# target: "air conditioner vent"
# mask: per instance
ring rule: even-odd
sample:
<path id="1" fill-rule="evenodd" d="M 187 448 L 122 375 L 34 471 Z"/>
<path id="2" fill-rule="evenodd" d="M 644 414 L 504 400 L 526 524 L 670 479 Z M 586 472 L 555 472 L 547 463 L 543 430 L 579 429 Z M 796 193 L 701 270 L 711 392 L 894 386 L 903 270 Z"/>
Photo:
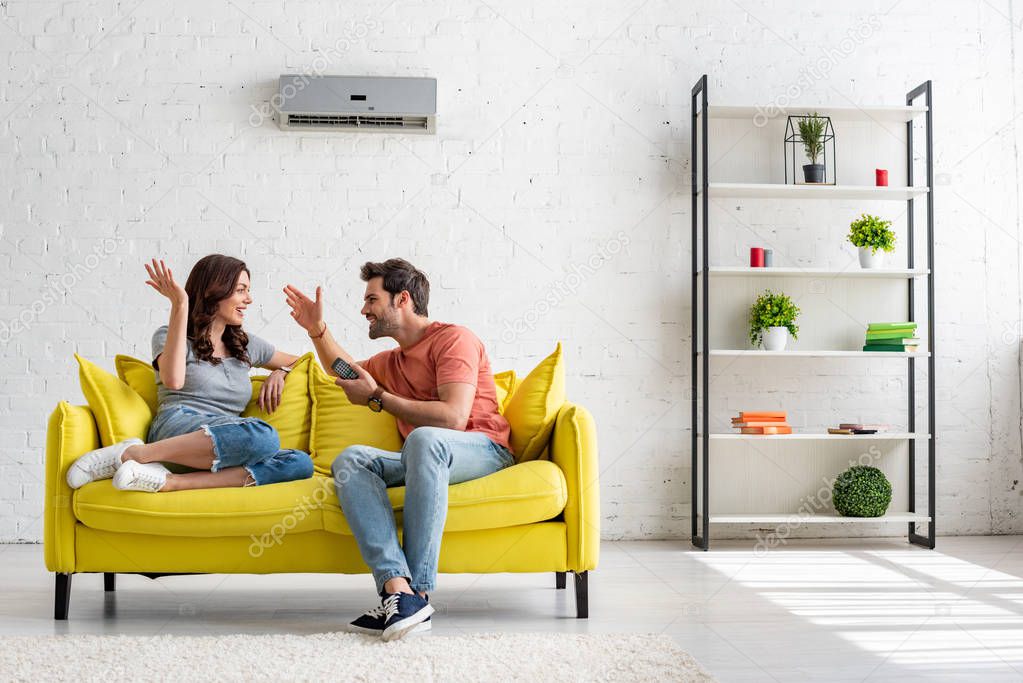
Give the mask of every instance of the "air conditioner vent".
<path id="1" fill-rule="evenodd" d="M 292 75 L 280 75 L 278 91 L 271 102 L 278 126 L 283 130 L 311 130 L 349 132 L 384 132 L 414 134 L 431 134 L 435 132 L 437 81 L 432 78 L 329 76 Z"/>
<path id="2" fill-rule="evenodd" d="M 428 127 L 428 117 L 422 116 L 388 116 L 328 114 L 288 114 L 287 126 L 291 128 L 304 127 L 308 128 L 343 129 L 377 128 L 400 129 L 413 129 L 419 131 L 425 131 Z"/>

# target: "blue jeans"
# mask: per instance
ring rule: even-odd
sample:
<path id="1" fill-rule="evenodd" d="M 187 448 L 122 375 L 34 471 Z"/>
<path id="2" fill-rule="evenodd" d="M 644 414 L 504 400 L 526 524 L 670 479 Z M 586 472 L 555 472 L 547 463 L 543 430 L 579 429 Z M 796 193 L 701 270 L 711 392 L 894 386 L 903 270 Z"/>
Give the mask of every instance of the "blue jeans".
<path id="1" fill-rule="evenodd" d="M 176 406 L 160 411 L 149 428 L 147 442 L 153 442 L 202 430 L 210 437 L 213 443 L 214 460 L 209 471 L 216 472 L 229 467 L 243 467 L 249 472 L 255 485 L 263 485 L 309 478 L 313 473 L 313 462 L 307 453 L 291 449 L 280 449 L 280 441 L 276 430 L 269 424 L 257 418 L 252 418 L 206 414 L 184 406 Z"/>
<path id="2" fill-rule="evenodd" d="M 384 596 L 383 585 L 392 578 L 403 577 L 410 581 L 411 589 L 425 593 L 434 590 L 442 535 L 447 513 L 448 486 L 489 475 L 515 463 L 511 452 L 493 442 L 485 434 L 433 427 L 418 427 L 411 432 L 405 441 L 401 452 L 392 452 L 366 446 L 353 446 L 345 449 L 333 462 L 332 471 L 340 505 L 353 532 L 363 558 L 372 571 L 378 593 Z M 406 485 L 403 518 L 403 546 L 399 545 L 395 518 L 385 488 Z"/>

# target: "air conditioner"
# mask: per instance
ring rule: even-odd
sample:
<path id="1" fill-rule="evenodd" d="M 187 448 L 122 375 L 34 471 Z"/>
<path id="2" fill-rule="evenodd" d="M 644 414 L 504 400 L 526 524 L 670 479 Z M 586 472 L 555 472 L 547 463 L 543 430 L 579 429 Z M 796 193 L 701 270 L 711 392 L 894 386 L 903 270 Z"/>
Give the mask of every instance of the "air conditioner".
<path id="1" fill-rule="evenodd" d="M 280 75 L 279 90 L 271 102 L 280 130 L 295 131 L 320 130 L 434 134 L 435 128 L 437 80 L 432 78 L 292 75 Z"/>

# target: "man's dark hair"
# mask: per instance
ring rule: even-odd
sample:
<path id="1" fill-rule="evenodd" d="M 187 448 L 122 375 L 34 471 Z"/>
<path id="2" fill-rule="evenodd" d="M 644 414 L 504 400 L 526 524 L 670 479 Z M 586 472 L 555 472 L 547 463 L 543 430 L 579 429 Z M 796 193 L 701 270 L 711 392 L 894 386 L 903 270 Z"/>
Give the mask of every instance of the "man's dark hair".
<path id="1" fill-rule="evenodd" d="M 428 306 L 430 285 L 426 275 L 404 259 L 398 258 L 394 258 L 381 262 L 367 262 L 362 266 L 360 275 L 362 280 L 367 282 L 376 277 L 383 277 L 383 289 L 389 293 L 393 302 L 393 297 L 403 291 L 408 291 L 413 304 L 413 309 L 416 314 L 424 317 L 428 315 Z"/>

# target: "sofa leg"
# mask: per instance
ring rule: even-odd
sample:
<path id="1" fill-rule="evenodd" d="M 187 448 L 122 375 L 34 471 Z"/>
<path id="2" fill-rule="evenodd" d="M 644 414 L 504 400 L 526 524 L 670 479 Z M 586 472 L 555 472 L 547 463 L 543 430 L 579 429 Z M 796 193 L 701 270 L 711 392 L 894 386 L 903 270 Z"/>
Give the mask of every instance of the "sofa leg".
<path id="1" fill-rule="evenodd" d="M 72 577 L 72 573 L 55 573 L 55 587 L 54 620 L 67 620 L 68 616 Z"/>
<path id="2" fill-rule="evenodd" d="M 566 572 L 556 572 L 556 589 L 566 589 Z"/>
<path id="3" fill-rule="evenodd" d="M 576 606 L 577 608 L 577 618 L 583 619 L 588 618 L 588 572 L 582 572 L 574 573 L 575 579 Z"/>
<path id="4" fill-rule="evenodd" d="M 105 592 L 114 592 L 116 589 L 116 573 L 104 573 L 104 588 Z"/>

